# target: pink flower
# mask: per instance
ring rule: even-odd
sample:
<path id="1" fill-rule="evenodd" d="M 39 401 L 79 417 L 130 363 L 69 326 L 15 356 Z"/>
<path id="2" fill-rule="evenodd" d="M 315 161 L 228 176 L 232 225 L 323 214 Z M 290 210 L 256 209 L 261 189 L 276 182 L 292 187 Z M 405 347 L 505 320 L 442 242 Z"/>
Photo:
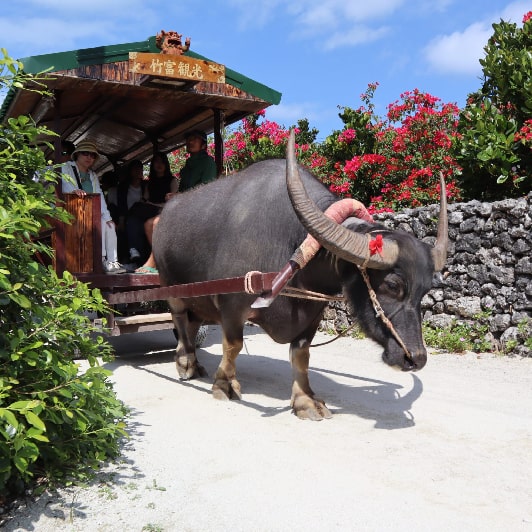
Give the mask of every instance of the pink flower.
<path id="1" fill-rule="evenodd" d="M 343 131 L 342 131 L 338 137 L 337 141 L 349 144 L 356 138 L 356 131 L 352 129 L 347 129 Z"/>

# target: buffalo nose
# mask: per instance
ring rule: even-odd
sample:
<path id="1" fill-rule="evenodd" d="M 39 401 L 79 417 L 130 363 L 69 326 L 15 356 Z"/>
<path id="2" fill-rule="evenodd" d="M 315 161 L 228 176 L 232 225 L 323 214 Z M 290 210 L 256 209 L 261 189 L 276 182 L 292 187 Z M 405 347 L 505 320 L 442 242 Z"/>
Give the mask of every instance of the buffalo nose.
<path id="1" fill-rule="evenodd" d="M 427 361 L 427 352 L 421 352 L 404 358 L 403 371 L 417 371 L 422 369 L 425 365 Z"/>

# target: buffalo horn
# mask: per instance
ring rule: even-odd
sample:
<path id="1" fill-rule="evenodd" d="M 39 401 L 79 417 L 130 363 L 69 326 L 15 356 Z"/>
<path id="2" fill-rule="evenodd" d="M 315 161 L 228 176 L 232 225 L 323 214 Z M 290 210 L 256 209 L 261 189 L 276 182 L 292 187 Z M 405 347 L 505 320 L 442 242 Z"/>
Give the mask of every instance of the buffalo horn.
<path id="1" fill-rule="evenodd" d="M 441 271 L 445 265 L 447 255 L 448 241 L 449 243 L 448 232 L 448 225 L 447 202 L 446 187 L 444 178 L 442 172 L 440 172 L 440 208 L 437 233 L 437 239 L 434 247 L 432 250 L 432 255 L 436 272 Z"/>
<path id="2" fill-rule="evenodd" d="M 366 264 L 367 268 L 384 269 L 390 268 L 398 258 L 398 248 L 397 243 L 389 239 L 383 238 L 382 252 L 370 256 L 368 235 L 355 232 L 335 222 L 326 216 L 308 195 L 300 176 L 295 155 L 295 133 L 292 128 L 287 148 L 287 188 L 294 209 L 301 223 L 314 238 L 325 248 L 340 258 L 359 265 Z"/>

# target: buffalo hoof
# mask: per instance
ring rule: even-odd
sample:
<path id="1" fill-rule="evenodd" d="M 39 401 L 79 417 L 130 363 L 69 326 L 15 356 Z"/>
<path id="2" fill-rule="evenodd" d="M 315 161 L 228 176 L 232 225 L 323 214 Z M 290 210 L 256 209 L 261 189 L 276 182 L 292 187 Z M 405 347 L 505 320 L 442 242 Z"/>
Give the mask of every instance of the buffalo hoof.
<path id="1" fill-rule="evenodd" d="M 241 389 L 240 383 L 235 379 L 228 380 L 217 378 L 214 383 L 212 387 L 212 391 L 214 399 L 223 400 L 236 399 L 240 400 L 242 398 Z"/>
<path id="2" fill-rule="evenodd" d="M 301 419 L 308 419 L 314 421 L 320 421 L 323 419 L 328 419 L 332 417 L 332 414 L 326 406 L 324 401 L 320 399 L 314 398 L 305 395 L 301 395 L 293 398 L 291 404 L 294 414 Z"/>
<path id="3" fill-rule="evenodd" d="M 177 370 L 180 380 L 188 380 L 196 378 L 208 376 L 207 372 L 204 367 L 199 364 L 197 360 L 191 361 L 190 357 L 184 356 L 177 356 L 176 359 L 176 366 Z"/>

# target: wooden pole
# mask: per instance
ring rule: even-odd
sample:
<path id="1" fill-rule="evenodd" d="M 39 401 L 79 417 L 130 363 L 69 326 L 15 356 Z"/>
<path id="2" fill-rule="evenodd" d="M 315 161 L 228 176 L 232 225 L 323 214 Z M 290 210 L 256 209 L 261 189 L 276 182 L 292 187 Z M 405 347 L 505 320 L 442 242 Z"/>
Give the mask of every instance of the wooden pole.
<path id="1" fill-rule="evenodd" d="M 215 155 L 215 161 L 217 169 L 217 175 L 220 176 L 223 171 L 223 159 L 224 153 L 223 138 L 222 134 L 224 126 L 224 115 L 222 110 L 218 109 L 214 109 L 214 133 Z"/>

